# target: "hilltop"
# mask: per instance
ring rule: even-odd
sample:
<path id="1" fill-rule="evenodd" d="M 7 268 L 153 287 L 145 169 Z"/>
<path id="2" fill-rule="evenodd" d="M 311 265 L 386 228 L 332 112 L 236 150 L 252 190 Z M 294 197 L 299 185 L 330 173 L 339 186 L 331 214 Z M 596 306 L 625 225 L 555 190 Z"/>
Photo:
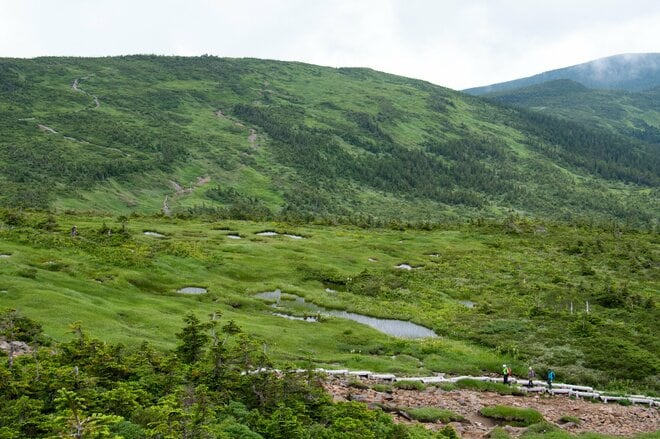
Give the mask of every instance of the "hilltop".
<path id="1" fill-rule="evenodd" d="M 466 89 L 465 92 L 475 95 L 480 95 L 526 87 L 551 81 L 564 79 L 574 81 L 582 84 L 586 87 L 594 89 L 609 89 L 636 92 L 645 91 L 660 87 L 660 53 L 632 53 L 616 55 L 572 66 L 545 72 L 528 77 L 485 86 Z"/>
<path id="2" fill-rule="evenodd" d="M 238 219 L 347 218 L 362 222 L 455 220 L 467 217 L 503 218 L 513 212 L 547 218 L 594 221 L 622 220 L 645 225 L 657 218 L 658 153 L 648 142 L 618 133 L 492 103 L 425 82 L 358 68 L 329 68 L 299 63 L 246 59 L 133 56 L 128 57 L 0 59 L 0 182 L 4 189 L 0 197 L 0 206 L 126 214 L 162 212 L 166 215 L 210 214 Z"/>

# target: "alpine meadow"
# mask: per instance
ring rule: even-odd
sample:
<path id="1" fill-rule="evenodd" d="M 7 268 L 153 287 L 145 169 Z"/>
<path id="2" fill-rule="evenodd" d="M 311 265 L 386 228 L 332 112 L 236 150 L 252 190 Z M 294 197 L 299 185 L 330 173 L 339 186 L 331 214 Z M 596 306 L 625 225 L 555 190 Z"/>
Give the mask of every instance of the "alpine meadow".
<path id="1" fill-rule="evenodd" d="M 503 363 L 525 382 L 531 366 L 542 381 L 552 368 L 561 382 L 594 388 L 628 408 L 635 397 L 648 398 L 647 417 L 657 425 L 660 385 L 660 281 L 659 264 L 660 112 L 657 84 L 646 78 L 636 90 L 605 89 L 574 79 L 553 78 L 475 96 L 422 81 L 362 68 L 337 68 L 262 59 L 138 55 L 95 58 L 49 57 L 0 60 L 0 437 L 250 438 L 471 438 L 487 417 L 493 423 L 483 437 L 568 438 L 583 432 L 602 439 L 606 433 L 657 437 L 657 429 L 603 430 L 581 422 L 568 410 L 538 414 L 529 404 L 575 399 L 577 393 L 528 395 L 516 387 L 470 380 L 465 377 L 501 378 Z M 464 414 L 422 404 L 403 406 L 387 402 L 406 391 L 460 396 L 490 392 L 509 397 L 512 406 L 472 407 Z M 402 377 L 464 377 L 435 387 L 416 382 L 375 383 L 357 373 L 344 382 L 349 396 L 332 395 L 324 370 L 344 370 Z M 418 335 L 392 333 L 370 322 L 377 320 L 425 331 Z"/>

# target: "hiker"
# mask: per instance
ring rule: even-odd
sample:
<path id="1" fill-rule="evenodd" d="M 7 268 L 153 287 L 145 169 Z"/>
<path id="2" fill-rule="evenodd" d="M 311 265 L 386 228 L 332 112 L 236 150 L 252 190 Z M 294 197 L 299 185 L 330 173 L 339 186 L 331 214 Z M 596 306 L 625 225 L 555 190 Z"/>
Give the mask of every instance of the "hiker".
<path id="1" fill-rule="evenodd" d="M 528 387 L 533 387 L 533 380 L 535 377 L 536 376 L 535 372 L 531 366 L 530 366 L 528 370 Z"/>
<path id="2" fill-rule="evenodd" d="M 503 364 L 502 368 L 503 382 L 505 384 L 509 384 L 509 378 L 511 374 L 511 369 L 509 366 L 508 368 L 506 364 Z"/>
<path id="3" fill-rule="evenodd" d="M 71 236 L 73 237 L 77 236 L 78 232 L 77 230 L 77 226 L 74 225 L 71 230 Z"/>
<path id="4" fill-rule="evenodd" d="M 547 374 L 547 378 L 548 388 L 551 389 L 552 389 L 552 382 L 553 382 L 555 378 L 555 374 L 553 370 L 551 369 L 549 369 Z"/>

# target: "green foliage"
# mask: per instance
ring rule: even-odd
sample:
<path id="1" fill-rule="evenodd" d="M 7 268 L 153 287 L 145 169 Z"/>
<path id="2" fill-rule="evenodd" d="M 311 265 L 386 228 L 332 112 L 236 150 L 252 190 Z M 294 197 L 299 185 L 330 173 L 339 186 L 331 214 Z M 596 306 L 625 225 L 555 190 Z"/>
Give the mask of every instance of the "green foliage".
<path id="1" fill-rule="evenodd" d="M 575 416 L 569 415 L 563 415 L 559 420 L 560 423 L 573 423 L 577 425 L 581 424 L 581 419 Z"/>
<path id="2" fill-rule="evenodd" d="M 393 382 L 393 387 L 398 389 L 409 390 L 414 390 L 419 391 L 424 390 L 425 386 L 421 381 L 411 381 L 401 380 L 394 383 Z"/>
<path id="3" fill-rule="evenodd" d="M 421 407 L 417 408 L 410 408 L 404 409 L 412 419 L 422 422 L 439 422 L 445 423 L 464 420 L 464 417 L 451 411 L 434 407 Z"/>
<path id="4" fill-rule="evenodd" d="M 657 101 L 652 93 L 641 97 L 597 95 L 598 118 L 580 106 L 580 117 L 567 120 L 494 104 L 420 81 L 372 71 L 328 68 L 294 63 L 248 59 L 192 58 L 133 56 L 128 57 L 0 59 L 0 185 L 0 205 L 21 208 L 52 208 L 110 212 L 114 215 L 135 212 L 161 212 L 174 215 L 259 220 L 346 221 L 366 225 L 486 216 L 504 218 L 513 210 L 553 219 L 617 220 L 648 225 L 658 216 L 655 190 L 658 182 L 657 125 Z M 577 105 L 586 94 L 570 87 Z M 556 88 L 547 93 L 559 100 Z M 71 77 L 80 89 L 72 90 Z"/>
<path id="5" fill-rule="evenodd" d="M 461 379 L 455 383 L 455 387 L 457 388 L 481 391 L 488 391 L 497 393 L 503 395 L 521 395 L 524 393 L 511 386 L 499 383 L 495 383 L 470 379 Z"/>
<path id="6" fill-rule="evenodd" d="M 511 437 L 506 430 L 505 430 L 501 427 L 496 427 L 490 432 L 489 437 L 491 439 L 510 439 Z"/>
<path id="7" fill-rule="evenodd" d="M 503 421 L 510 425 L 519 426 L 529 426 L 543 421 L 542 415 L 537 411 L 533 409 L 524 409 L 513 407 L 498 405 L 497 406 L 483 407 L 479 412 L 484 416 Z"/>

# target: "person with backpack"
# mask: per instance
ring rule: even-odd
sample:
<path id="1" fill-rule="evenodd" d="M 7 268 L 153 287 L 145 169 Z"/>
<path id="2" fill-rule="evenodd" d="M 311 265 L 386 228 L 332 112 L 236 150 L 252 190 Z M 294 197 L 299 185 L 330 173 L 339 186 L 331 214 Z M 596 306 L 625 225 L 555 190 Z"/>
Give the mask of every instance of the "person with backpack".
<path id="1" fill-rule="evenodd" d="M 508 368 L 506 364 L 503 364 L 502 368 L 503 382 L 505 384 L 509 384 L 509 378 L 511 375 L 511 369 L 509 366 Z"/>
<path id="2" fill-rule="evenodd" d="M 535 377 L 536 376 L 535 372 L 531 366 L 530 366 L 528 370 L 528 387 L 533 387 L 533 380 Z"/>
<path id="3" fill-rule="evenodd" d="M 551 369 L 549 369 L 547 375 L 547 381 L 548 387 L 551 391 L 552 387 L 552 382 L 554 381 L 555 377 L 555 372 Z"/>

